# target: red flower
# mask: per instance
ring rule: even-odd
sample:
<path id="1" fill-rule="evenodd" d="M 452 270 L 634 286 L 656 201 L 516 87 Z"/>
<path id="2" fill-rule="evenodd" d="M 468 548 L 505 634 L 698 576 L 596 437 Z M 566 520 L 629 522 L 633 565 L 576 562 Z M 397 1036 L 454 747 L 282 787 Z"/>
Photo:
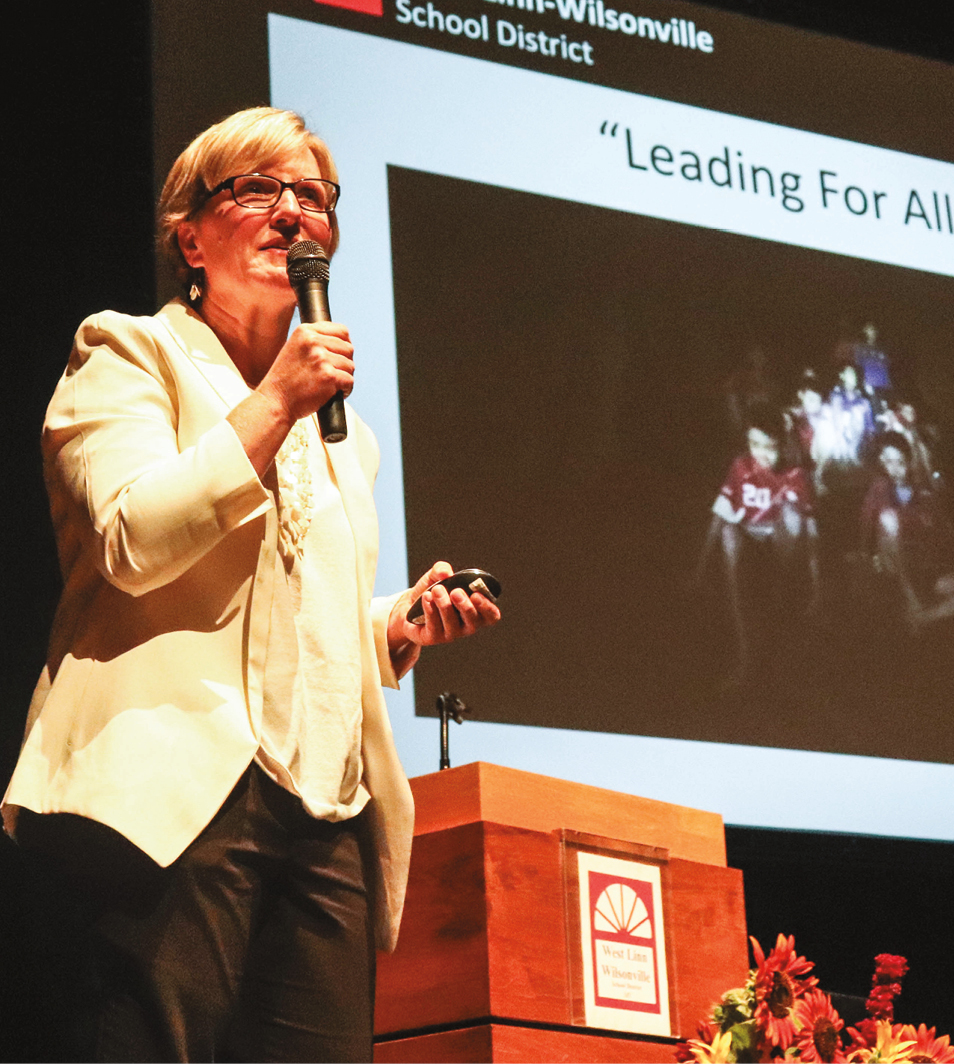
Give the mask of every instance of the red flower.
<path id="1" fill-rule="evenodd" d="M 910 970 L 905 957 L 888 954 L 880 954 L 875 957 L 876 969 L 872 979 L 872 989 L 866 1002 L 867 1011 L 873 1019 L 891 1022 L 894 1017 L 893 1000 L 901 991 L 901 985 L 899 981 Z"/>
<path id="2" fill-rule="evenodd" d="M 677 1064 L 686 1064 L 694 1059 L 694 1055 L 688 1041 L 681 1041 L 674 1047 L 674 1056 Z"/>
<path id="3" fill-rule="evenodd" d="M 897 983 L 876 986 L 872 989 L 866 1002 L 866 1007 L 869 1014 L 873 1019 L 883 1019 L 889 1021 L 893 1021 L 893 1001 L 895 996 L 901 992 L 901 986 Z"/>
<path id="4" fill-rule="evenodd" d="M 817 983 L 817 979 L 807 976 L 814 963 L 795 955 L 793 936 L 786 937 L 780 934 L 775 947 L 766 958 L 755 937 L 750 937 L 757 966 L 755 981 L 755 995 L 756 1005 L 754 1016 L 757 1028 L 768 1044 L 784 1051 L 792 1044 L 796 1033 L 796 1026 L 793 1017 L 793 1007 L 796 1000 Z"/>
<path id="5" fill-rule="evenodd" d="M 939 1064 L 954 1064 L 954 1049 L 951 1045 L 950 1036 L 935 1037 L 936 1031 L 934 1027 L 928 1029 L 923 1023 L 915 1030 L 910 1024 L 904 1027 L 903 1035 L 904 1039 L 913 1039 L 916 1044 L 909 1049 L 911 1062 L 917 1062 Z"/>
<path id="6" fill-rule="evenodd" d="M 845 1024 L 832 1006 L 829 996 L 820 990 L 810 990 L 794 1004 L 794 1019 L 798 1028 L 797 1045 L 801 1061 L 824 1062 L 841 1064 L 846 1060 L 838 1033 Z"/>
<path id="7" fill-rule="evenodd" d="M 869 1018 L 859 1022 L 857 1027 L 848 1027 L 847 1032 L 851 1036 L 852 1042 L 850 1049 L 864 1048 L 869 1048 L 875 1045 L 877 1037 L 877 1020 Z"/>
<path id="8" fill-rule="evenodd" d="M 909 970 L 909 966 L 905 957 L 889 954 L 880 954 L 875 957 L 877 967 L 872 982 L 898 982 Z"/>

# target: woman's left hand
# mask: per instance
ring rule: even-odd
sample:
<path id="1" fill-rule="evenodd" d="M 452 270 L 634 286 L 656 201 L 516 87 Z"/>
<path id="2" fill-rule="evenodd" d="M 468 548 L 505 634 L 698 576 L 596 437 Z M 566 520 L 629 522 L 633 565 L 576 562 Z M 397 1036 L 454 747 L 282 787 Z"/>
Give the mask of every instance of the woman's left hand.
<path id="1" fill-rule="evenodd" d="M 411 656 L 416 660 L 420 647 L 448 643 L 462 637 L 471 635 L 481 628 L 492 626 L 500 620 L 501 614 L 499 608 L 480 593 L 469 595 L 462 589 L 456 589 L 449 593 L 444 587 L 430 586 L 454 573 L 453 566 L 441 560 L 419 579 L 414 586 L 399 597 L 391 611 L 388 624 L 388 646 L 396 665 L 399 658 Z M 411 605 L 422 597 L 425 624 L 421 625 L 408 622 L 405 618 Z M 410 665 L 401 660 L 404 672 Z"/>

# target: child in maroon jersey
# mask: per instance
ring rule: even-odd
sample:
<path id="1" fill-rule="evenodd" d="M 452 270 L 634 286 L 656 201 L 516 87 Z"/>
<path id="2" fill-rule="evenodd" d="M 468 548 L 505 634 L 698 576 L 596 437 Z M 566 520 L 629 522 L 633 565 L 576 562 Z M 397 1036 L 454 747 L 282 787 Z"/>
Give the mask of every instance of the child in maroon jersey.
<path id="1" fill-rule="evenodd" d="M 752 410 L 746 435 L 747 450 L 734 460 L 712 508 L 713 515 L 699 572 L 712 549 L 718 549 L 723 562 L 731 616 L 737 639 L 738 659 L 737 679 L 744 679 L 751 668 L 750 601 L 773 596 L 790 588 L 792 575 L 801 560 L 806 560 L 810 579 L 810 609 L 817 605 L 819 586 L 817 551 L 817 528 L 813 514 L 811 486 L 803 467 L 780 468 L 780 450 L 785 434 L 783 415 L 771 409 Z M 746 586 L 746 555 L 758 555 L 761 562 L 755 569 L 759 586 Z"/>

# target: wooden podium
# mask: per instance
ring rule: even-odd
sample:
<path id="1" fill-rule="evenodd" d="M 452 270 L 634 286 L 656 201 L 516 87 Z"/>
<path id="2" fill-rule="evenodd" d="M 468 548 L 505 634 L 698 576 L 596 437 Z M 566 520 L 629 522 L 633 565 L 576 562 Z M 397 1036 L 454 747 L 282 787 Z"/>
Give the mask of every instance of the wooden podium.
<path id="1" fill-rule="evenodd" d="M 676 1040 L 696 1036 L 695 1024 L 727 988 L 745 983 L 748 961 L 741 872 L 726 867 L 723 823 L 719 815 L 483 763 L 476 763 L 410 780 L 418 808 L 405 916 L 396 953 L 378 958 L 375 1061 L 384 1062 L 671 1061 Z M 672 1037 L 631 1034 L 585 1026 L 581 1010 L 580 944 L 574 936 L 574 912 L 568 854 L 573 847 L 650 859 L 662 869 Z"/>

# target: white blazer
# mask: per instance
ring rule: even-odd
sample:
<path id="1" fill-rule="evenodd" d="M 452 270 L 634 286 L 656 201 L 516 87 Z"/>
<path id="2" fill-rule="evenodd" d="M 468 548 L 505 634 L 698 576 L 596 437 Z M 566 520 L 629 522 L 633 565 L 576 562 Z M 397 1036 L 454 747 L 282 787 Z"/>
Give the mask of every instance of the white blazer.
<path id="1" fill-rule="evenodd" d="M 31 702 L 23 748 L 4 801 L 4 820 L 12 828 L 17 806 L 43 813 L 68 812 L 94 819 L 120 832 L 163 866 L 172 863 L 208 824 L 257 752 L 261 730 L 263 671 L 277 549 L 277 515 L 226 416 L 250 391 L 212 331 L 190 308 L 175 300 L 150 319 L 105 312 L 87 319 L 79 328 L 71 358 L 48 408 L 43 437 L 45 473 L 65 586 L 51 636 L 50 655 Z M 398 686 L 387 648 L 386 625 L 393 598 L 371 600 L 377 556 L 377 522 L 371 492 L 380 454 L 371 432 L 348 407 L 349 438 L 327 449 L 357 548 L 362 674 L 364 783 L 373 798 L 368 807 L 377 844 L 376 927 L 379 948 L 394 949 L 402 909 L 413 829 L 413 799 L 395 749 L 380 684 Z"/>

